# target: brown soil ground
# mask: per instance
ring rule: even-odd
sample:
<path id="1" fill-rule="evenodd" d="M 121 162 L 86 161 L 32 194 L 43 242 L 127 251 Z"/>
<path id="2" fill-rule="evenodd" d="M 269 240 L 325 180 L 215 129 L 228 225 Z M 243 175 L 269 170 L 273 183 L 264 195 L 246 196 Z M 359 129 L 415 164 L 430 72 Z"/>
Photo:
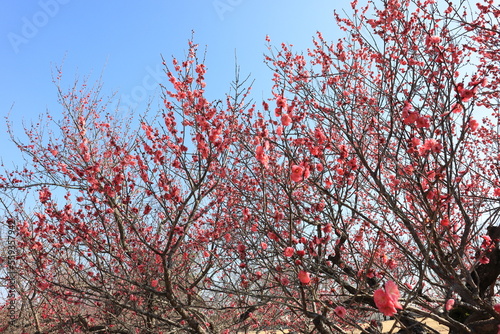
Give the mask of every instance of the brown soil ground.
<path id="1" fill-rule="evenodd" d="M 448 334 L 448 330 L 445 326 L 440 325 L 431 319 L 418 319 L 430 327 L 436 330 L 441 334 Z M 394 327 L 395 321 L 391 320 L 392 321 L 386 321 L 382 323 L 383 327 L 382 329 L 382 333 L 395 333 L 399 330 L 398 326 Z M 246 334 L 285 334 L 290 332 L 287 330 L 281 331 L 250 331 Z M 352 332 L 352 334 L 357 334 L 362 333 L 358 330 Z M 244 332 L 239 332 L 242 333 Z"/>
<path id="2" fill-rule="evenodd" d="M 431 319 L 417 319 L 420 321 L 424 323 L 435 330 L 436 330 L 441 334 L 448 334 L 448 328 L 441 325 L 440 325 L 435 321 Z M 389 320 L 391 321 L 386 321 L 382 323 L 383 327 L 382 329 L 382 333 L 395 333 L 399 330 L 400 326 L 393 326 L 395 325 L 395 321 L 393 320 Z M 352 332 L 352 334 L 357 334 L 361 333 L 361 332 L 357 330 Z"/>

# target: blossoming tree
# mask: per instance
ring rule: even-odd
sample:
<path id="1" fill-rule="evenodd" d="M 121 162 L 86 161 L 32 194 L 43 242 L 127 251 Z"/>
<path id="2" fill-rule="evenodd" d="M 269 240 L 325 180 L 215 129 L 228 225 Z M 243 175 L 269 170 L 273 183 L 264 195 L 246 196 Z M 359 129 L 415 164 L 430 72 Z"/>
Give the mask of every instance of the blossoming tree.
<path id="1" fill-rule="evenodd" d="M 244 230 L 242 243 L 250 250 L 243 256 L 234 252 L 234 275 L 241 277 L 239 292 L 251 297 L 256 306 L 278 303 L 289 309 L 288 325 L 299 330 L 308 324 L 321 333 L 341 332 L 347 325 L 364 331 L 358 319 L 373 319 L 374 310 L 395 317 L 400 326 L 410 331 L 424 330 L 417 318 L 430 318 L 447 327 L 454 333 L 497 333 L 499 321 L 498 309 L 499 243 L 498 199 L 500 195 L 498 179 L 498 21 L 500 10 L 490 2 L 476 5 L 478 10 L 471 12 L 467 2 L 444 4 L 431 1 L 385 1 L 362 8 L 355 1 L 353 18 L 336 17 L 347 37 L 334 43 L 326 41 L 319 32 L 307 56 L 284 44 L 276 50 L 271 48 L 267 60 L 274 73 L 274 95 L 245 126 L 247 132 L 234 159 L 231 183 L 225 184 L 228 193 L 238 193 L 227 210 Z"/>
<path id="2" fill-rule="evenodd" d="M 377 320 L 393 316 L 398 327 L 408 332 L 431 331 L 420 318 L 429 318 L 450 329 L 450 333 L 497 333 L 500 322 L 497 281 L 500 274 L 500 183 L 498 118 L 499 114 L 499 9 L 489 0 L 471 7 L 465 0 L 446 4 L 431 1 L 385 0 L 362 7 L 354 0 L 352 18 L 335 17 L 346 38 L 330 43 L 319 33 L 305 56 L 285 43 L 265 56 L 275 80 L 271 98 L 253 106 L 243 83 L 237 80 L 226 100 L 210 102 L 205 97 L 204 65 L 192 43 L 186 60 L 174 62 L 165 70 L 172 86 L 164 89 L 164 109 L 154 117 L 121 122 L 104 109 L 96 91 L 76 88 L 60 95 L 65 117 L 53 126 L 43 123 L 26 129 L 27 143 L 11 135 L 30 162 L 25 168 L 3 174 L 2 196 L 7 218 L 16 222 L 18 247 L 16 286 L 28 330 L 43 333 L 53 331 L 129 333 L 231 333 L 256 328 L 279 326 L 304 333 L 380 332 Z M 33 205 L 25 199 L 34 189 L 36 196 Z"/>

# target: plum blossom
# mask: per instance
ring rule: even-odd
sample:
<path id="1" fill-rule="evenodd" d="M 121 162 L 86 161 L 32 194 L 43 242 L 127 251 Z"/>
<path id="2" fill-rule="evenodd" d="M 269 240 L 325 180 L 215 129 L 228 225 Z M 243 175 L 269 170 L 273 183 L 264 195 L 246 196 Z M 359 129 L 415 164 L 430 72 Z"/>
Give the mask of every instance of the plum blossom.
<path id="1" fill-rule="evenodd" d="M 487 256 L 482 256 L 479 260 L 480 263 L 483 264 L 487 264 L 491 261 L 490 260 Z"/>
<path id="2" fill-rule="evenodd" d="M 338 316 L 342 318 L 344 318 L 347 312 L 345 308 L 342 306 L 337 306 L 334 310 L 335 314 Z"/>
<path id="3" fill-rule="evenodd" d="M 459 95 L 463 103 L 467 102 L 472 98 L 475 96 L 477 88 L 469 89 L 465 89 L 463 83 L 458 83 L 456 88 Z"/>
<path id="4" fill-rule="evenodd" d="M 263 146 L 260 145 L 256 147 L 255 153 L 256 159 L 266 168 L 268 167 L 269 159 L 269 157 L 265 154 L 265 150 Z"/>
<path id="5" fill-rule="evenodd" d="M 430 138 L 426 139 L 423 145 L 419 147 L 419 155 L 421 156 L 425 156 L 430 152 L 434 153 L 438 153 L 441 152 L 442 148 L 443 148 L 441 143 L 437 140 L 433 138 Z"/>
<path id="6" fill-rule="evenodd" d="M 43 204 L 47 202 L 51 199 L 51 193 L 50 191 L 46 186 L 39 191 L 39 198 L 41 203 Z"/>
<path id="7" fill-rule="evenodd" d="M 289 126 L 291 124 L 292 120 L 292 119 L 289 114 L 282 114 L 281 119 L 281 123 L 282 121 L 283 126 Z"/>
<path id="8" fill-rule="evenodd" d="M 392 316 L 397 313 L 397 309 L 403 309 L 401 305 L 398 300 L 400 297 L 400 293 L 396 284 L 392 281 L 388 281 L 385 285 L 384 289 L 377 289 L 374 293 L 374 300 L 376 305 L 380 312 L 387 316 Z"/>
<path id="9" fill-rule="evenodd" d="M 303 270 L 300 270 L 298 274 L 298 276 L 299 280 L 302 284 L 307 285 L 309 284 L 311 280 L 310 275 L 309 273 Z"/>
<path id="10" fill-rule="evenodd" d="M 462 105 L 458 103 L 454 103 L 451 107 L 451 112 L 456 113 L 460 113 L 464 110 L 463 109 Z"/>
<path id="11" fill-rule="evenodd" d="M 286 247 L 284 251 L 284 253 L 285 257 L 289 257 L 293 256 L 294 252 L 294 248 L 290 247 Z"/>
<path id="12" fill-rule="evenodd" d="M 455 303 L 455 300 L 453 299 L 448 299 L 445 304 L 445 307 L 446 311 L 450 311 L 453 307 Z"/>
<path id="13" fill-rule="evenodd" d="M 304 167 L 297 165 L 293 165 L 291 168 L 291 175 L 290 177 L 292 181 L 297 182 L 301 182 L 304 178 Z"/>
<path id="14" fill-rule="evenodd" d="M 468 125 L 469 125 L 470 130 L 474 132 L 475 131 L 476 131 L 479 126 L 479 125 L 478 121 L 472 118 L 469 121 Z"/>
<path id="15" fill-rule="evenodd" d="M 441 37 L 434 35 L 428 37 L 428 43 L 436 44 L 441 42 Z"/>
<path id="16" fill-rule="evenodd" d="M 276 130 L 276 134 L 279 136 L 282 136 L 283 134 L 283 126 L 278 126 Z"/>

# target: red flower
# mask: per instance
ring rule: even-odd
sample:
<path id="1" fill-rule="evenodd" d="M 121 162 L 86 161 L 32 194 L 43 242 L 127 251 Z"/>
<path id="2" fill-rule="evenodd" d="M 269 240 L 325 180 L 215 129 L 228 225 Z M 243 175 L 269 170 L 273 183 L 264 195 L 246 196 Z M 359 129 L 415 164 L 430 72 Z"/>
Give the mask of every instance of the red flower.
<path id="1" fill-rule="evenodd" d="M 292 119 L 289 114 L 283 114 L 281 117 L 281 121 L 284 127 L 285 126 L 289 126 L 291 124 L 292 120 Z"/>
<path id="2" fill-rule="evenodd" d="M 472 131 L 476 131 L 479 126 L 479 125 L 478 121 L 474 119 L 470 119 L 469 122 L 469 127 L 471 130 Z"/>
<path id="3" fill-rule="evenodd" d="M 463 106 L 458 103 L 454 103 L 451 107 L 451 111 L 454 113 L 459 113 L 463 111 Z"/>
<path id="4" fill-rule="evenodd" d="M 284 251 L 284 255 L 287 257 L 289 257 L 293 256 L 294 252 L 295 252 L 293 248 L 291 247 L 286 247 Z"/>
<path id="5" fill-rule="evenodd" d="M 256 149 L 255 152 L 256 159 L 261 163 L 262 163 L 265 168 L 267 168 L 268 167 L 269 159 L 267 155 L 266 156 L 264 147 L 259 145 Z"/>
<path id="6" fill-rule="evenodd" d="M 498 313 L 500 313 L 500 304 L 497 304 L 493 305 L 494 310 Z"/>
<path id="7" fill-rule="evenodd" d="M 300 270 L 298 274 L 298 276 L 299 280 L 302 284 L 307 285 L 309 284 L 311 280 L 310 275 L 309 273 L 303 270 Z"/>
<path id="8" fill-rule="evenodd" d="M 347 313 L 345 308 L 342 306 L 337 306 L 334 310 L 335 314 L 338 316 L 342 318 L 344 318 L 346 314 Z"/>
<path id="9" fill-rule="evenodd" d="M 448 299 L 446 302 L 445 307 L 446 311 L 450 311 L 453 307 L 455 303 L 455 300 L 453 299 Z"/>
<path id="10" fill-rule="evenodd" d="M 388 281 L 385 285 L 385 289 L 379 289 L 374 292 L 374 300 L 376 305 L 380 312 L 387 316 L 392 316 L 397 313 L 397 309 L 402 309 L 401 305 L 398 301 L 400 294 L 397 285 L 392 281 Z"/>
<path id="11" fill-rule="evenodd" d="M 262 104 L 265 111 L 268 111 L 269 110 L 269 106 L 267 102 L 263 101 Z"/>
<path id="12" fill-rule="evenodd" d="M 449 226 L 450 224 L 450 222 L 448 218 L 443 218 L 441 221 L 441 226 Z"/>
<path id="13" fill-rule="evenodd" d="M 304 177 L 303 178 L 304 171 L 304 167 L 297 165 L 293 165 L 291 169 L 291 175 L 290 177 L 292 181 L 296 182 L 300 182 L 302 181 Z"/>
<path id="14" fill-rule="evenodd" d="M 482 256 L 479 260 L 480 263 L 483 264 L 488 264 L 490 261 L 488 257 L 484 256 Z"/>
<path id="15" fill-rule="evenodd" d="M 435 44 L 441 42 L 441 37 L 434 35 L 433 36 L 429 36 L 428 38 L 428 42 L 431 43 Z"/>
<path id="16" fill-rule="evenodd" d="M 426 156 L 428 152 L 439 153 L 442 149 L 443 148 L 441 143 L 437 140 L 433 138 L 430 138 L 425 140 L 424 144 L 419 148 L 419 152 L 420 156 Z"/>

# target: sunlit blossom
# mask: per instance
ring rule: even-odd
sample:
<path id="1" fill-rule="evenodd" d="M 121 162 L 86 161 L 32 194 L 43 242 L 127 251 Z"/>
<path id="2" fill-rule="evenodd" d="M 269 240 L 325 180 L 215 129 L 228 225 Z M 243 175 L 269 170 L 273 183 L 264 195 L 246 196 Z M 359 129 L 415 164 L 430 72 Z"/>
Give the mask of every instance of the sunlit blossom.
<path id="1" fill-rule="evenodd" d="M 397 313 L 397 309 L 402 309 L 402 305 L 400 304 L 398 300 L 400 296 L 399 290 L 396 284 L 392 281 L 388 281 L 385 285 L 384 289 L 377 289 L 374 293 L 374 300 L 376 305 L 380 312 L 387 316 L 392 316 Z"/>
<path id="2" fill-rule="evenodd" d="M 300 182 L 303 180 L 304 176 L 304 167 L 297 165 L 293 165 L 291 168 L 291 173 L 290 177 L 292 181 L 296 182 Z"/>
<path id="3" fill-rule="evenodd" d="M 448 299 L 445 304 L 445 307 L 446 311 L 450 311 L 453 307 L 455 303 L 455 300 L 453 299 Z"/>
<path id="4" fill-rule="evenodd" d="M 289 126 L 291 124 L 292 120 L 292 119 L 289 114 L 283 114 L 281 117 L 281 121 L 284 127 L 285 126 Z"/>

